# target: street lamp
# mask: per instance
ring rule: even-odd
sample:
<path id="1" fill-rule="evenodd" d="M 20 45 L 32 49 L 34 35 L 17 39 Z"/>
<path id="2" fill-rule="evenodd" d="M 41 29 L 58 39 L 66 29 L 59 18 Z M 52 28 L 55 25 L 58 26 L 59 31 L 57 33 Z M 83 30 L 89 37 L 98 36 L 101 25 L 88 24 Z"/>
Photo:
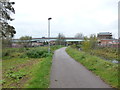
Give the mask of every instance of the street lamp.
<path id="1" fill-rule="evenodd" d="M 48 53 L 50 53 L 50 20 L 53 18 L 48 18 L 48 39 L 49 37 L 48 46 L 49 46 L 48 49 Z"/>

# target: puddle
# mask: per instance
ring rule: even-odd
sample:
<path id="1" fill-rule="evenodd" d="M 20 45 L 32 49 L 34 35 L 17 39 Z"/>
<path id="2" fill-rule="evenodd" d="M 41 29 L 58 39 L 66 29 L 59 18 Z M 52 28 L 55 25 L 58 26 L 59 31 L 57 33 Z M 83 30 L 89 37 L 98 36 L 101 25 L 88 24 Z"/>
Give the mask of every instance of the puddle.
<path id="1" fill-rule="evenodd" d="M 115 63 L 120 63 L 116 60 L 113 60 L 110 62 Z"/>

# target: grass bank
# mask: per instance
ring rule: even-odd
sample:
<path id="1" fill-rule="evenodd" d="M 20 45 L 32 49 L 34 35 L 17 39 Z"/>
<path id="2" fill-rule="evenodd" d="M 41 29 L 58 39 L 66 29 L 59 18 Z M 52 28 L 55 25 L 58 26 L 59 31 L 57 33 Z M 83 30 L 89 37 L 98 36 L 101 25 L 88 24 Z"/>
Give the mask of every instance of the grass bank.
<path id="1" fill-rule="evenodd" d="M 74 45 L 71 45 L 71 47 L 79 49 L 79 48 L 85 52 L 87 53 L 90 53 L 91 55 L 95 55 L 99 57 L 103 58 L 110 61 L 113 61 L 116 60 L 116 61 L 120 61 L 118 60 L 118 48 L 117 47 L 100 47 L 100 46 L 95 46 L 94 48 L 87 48 L 87 45 L 86 48 L 85 47 L 86 44 L 85 45 L 76 45 L 74 44 Z M 88 46 L 89 46 L 89 45 Z M 83 47 L 84 47 L 84 48 Z M 87 48 L 87 49 L 86 49 Z"/>
<path id="2" fill-rule="evenodd" d="M 104 81 L 110 85 L 115 88 L 118 88 L 118 64 L 116 64 L 103 60 L 96 56 L 93 56 L 87 53 L 78 51 L 79 50 L 70 47 L 69 46 L 66 50 L 67 53 L 73 58 L 77 61 L 81 63 L 82 64 L 91 71 L 93 72 L 98 76 Z"/>
<path id="3" fill-rule="evenodd" d="M 112 60 L 110 61 L 115 60 L 119 61 L 118 60 L 118 49 L 116 48 L 104 47 L 101 47 L 94 49 L 89 52 L 93 55 L 96 55 L 100 57 L 102 57 L 108 60 Z"/>

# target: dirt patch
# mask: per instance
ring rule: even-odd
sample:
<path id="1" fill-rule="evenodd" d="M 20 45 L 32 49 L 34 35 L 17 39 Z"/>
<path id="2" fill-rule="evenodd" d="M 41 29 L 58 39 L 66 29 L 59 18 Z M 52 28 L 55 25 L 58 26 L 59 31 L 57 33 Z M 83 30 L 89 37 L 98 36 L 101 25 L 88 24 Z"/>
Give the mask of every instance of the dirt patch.
<path id="1" fill-rule="evenodd" d="M 11 70 L 16 71 L 18 71 L 23 68 L 32 66 L 33 65 L 38 62 L 40 61 L 38 60 L 28 60 L 26 63 L 18 65 L 18 66 L 12 68 Z"/>

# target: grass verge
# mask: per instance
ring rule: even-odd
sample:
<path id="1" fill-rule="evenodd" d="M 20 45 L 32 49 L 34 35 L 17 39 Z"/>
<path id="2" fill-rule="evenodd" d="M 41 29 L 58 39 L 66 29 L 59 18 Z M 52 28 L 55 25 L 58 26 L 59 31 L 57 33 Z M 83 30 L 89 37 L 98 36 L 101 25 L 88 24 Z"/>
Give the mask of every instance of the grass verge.
<path id="1" fill-rule="evenodd" d="M 32 68 L 32 73 L 30 75 L 31 78 L 24 87 L 29 88 L 49 88 L 50 78 L 49 80 L 50 76 L 50 71 L 52 62 L 50 61 L 52 61 L 52 57 L 48 57 L 46 58 L 42 58 L 42 61 L 36 64 L 34 68 Z"/>
<path id="2" fill-rule="evenodd" d="M 87 53 L 78 51 L 77 49 L 74 49 L 70 47 L 69 46 L 66 50 L 67 53 L 73 58 L 77 61 L 81 63 L 82 64 L 91 71 L 93 72 L 98 76 L 104 81 L 110 85 L 114 88 L 118 88 L 118 64 L 116 64 L 103 60 L 96 56 L 93 56 Z"/>

